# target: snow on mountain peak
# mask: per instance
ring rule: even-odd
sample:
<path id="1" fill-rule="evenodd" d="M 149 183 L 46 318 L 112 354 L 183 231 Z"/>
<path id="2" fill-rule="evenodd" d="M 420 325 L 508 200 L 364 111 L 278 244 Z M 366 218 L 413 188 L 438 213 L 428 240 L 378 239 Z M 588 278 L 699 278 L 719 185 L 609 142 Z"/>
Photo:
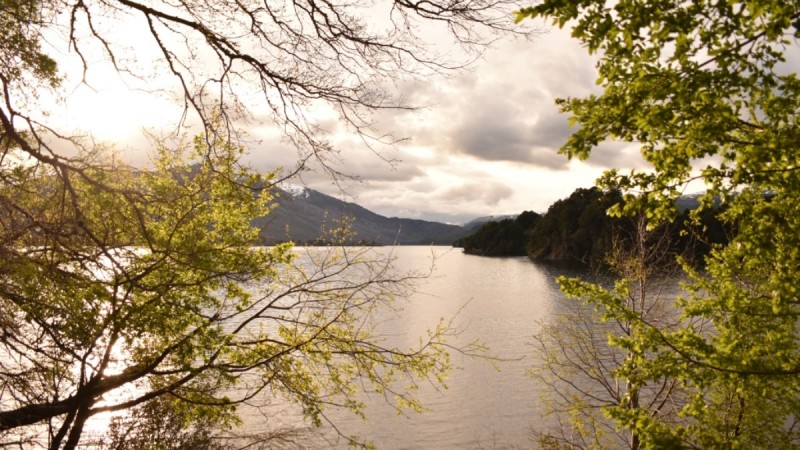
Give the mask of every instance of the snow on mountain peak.
<path id="1" fill-rule="evenodd" d="M 278 183 L 278 187 L 285 192 L 286 192 L 295 198 L 308 198 L 309 194 L 308 190 L 303 186 L 298 185 L 283 181 L 283 182 Z"/>

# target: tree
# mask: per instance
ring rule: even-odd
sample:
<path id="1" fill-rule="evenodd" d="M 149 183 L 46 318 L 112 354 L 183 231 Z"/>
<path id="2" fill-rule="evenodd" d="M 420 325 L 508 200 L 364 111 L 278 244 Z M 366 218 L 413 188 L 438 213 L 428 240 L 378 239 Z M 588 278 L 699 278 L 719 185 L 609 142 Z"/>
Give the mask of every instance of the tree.
<path id="1" fill-rule="evenodd" d="M 687 423 L 666 428 L 642 414 L 613 416 L 617 424 L 636 433 L 651 446 L 674 444 L 702 447 L 785 447 L 799 444 L 796 423 L 800 359 L 796 282 L 800 265 L 797 201 L 800 181 L 796 155 L 799 132 L 797 115 L 800 84 L 791 64 L 800 22 L 800 5 L 796 2 L 724 2 L 630 1 L 608 2 L 546 0 L 540 4 L 521 10 L 517 18 L 540 17 L 571 28 L 573 35 L 597 55 L 601 95 L 558 100 L 561 107 L 579 127 L 561 150 L 569 157 L 587 158 L 595 146 L 609 138 L 637 143 L 653 170 L 629 172 L 610 170 L 599 180 L 600 186 L 621 189 L 626 199 L 610 212 L 626 214 L 642 210 L 655 225 L 675 216 L 674 200 L 693 179 L 704 182 L 707 189 L 697 216 L 719 198 L 725 211 L 723 218 L 738 234 L 726 245 L 717 245 L 706 259 L 706 272 L 691 272 L 690 294 L 676 302 L 686 324 L 676 330 L 664 330 L 642 321 L 642 329 L 658 356 L 641 375 L 650 381 L 673 375 L 695 392 L 681 411 Z M 702 328 L 691 325 L 695 320 L 708 324 Z"/>
<path id="2" fill-rule="evenodd" d="M 647 220 L 641 215 L 629 229 L 617 228 L 603 268 L 597 272 L 599 280 L 594 282 L 579 278 L 562 277 L 558 280 L 562 290 L 571 301 L 565 303 L 534 337 L 537 363 L 530 369 L 530 374 L 539 384 L 548 388 L 543 395 L 547 414 L 553 416 L 555 424 L 551 429 L 536 431 L 540 448 L 585 448 L 604 449 L 619 448 L 638 449 L 644 447 L 638 430 L 618 426 L 613 417 L 636 413 L 669 425 L 681 423 L 680 409 L 687 401 L 687 391 L 674 376 L 666 376 L 656 380 L 641 376 L 641 362 L 649 363 L 657 357 L 641 329 L 643 323 L 664 330 L 674 329 L 681 322 L 671 304 L 675 291 L 675 277 L 681 273 L 676 260 L 669 227 L 647 228 Z"/>
<path id="3" fill-rule="evenodd" d="M 333 113 L 369 144 L 394 141 L 371 130 L 370 112 L 412 107 L 390 88 L 399 82 L 462 67 L 502 32 L 523 35 L 508 18 L 511 11 L 522 6 L 514 0 L 471 0 L 460 4 L 444 1 L 422 2 L 399 0 L 390 3 L 300 0 L 274 3 L 230 1 L 138 2 L 134 0 L 90 1 L 56 0 L 3 0 L 1 25 L 5 39 L 0 46 L 2 53 L 0 122 L 3 134 L 23 147 L 21 132 L 29 133 L 24 150 L 66 165 L 62 147 L 85 145 L 40 113 L 49 106 L 38 97 L 57 98 L 69 95 L 61 90 L 62 81 L 87 80 L 101 61 L 110 64 L 136 89 L 159 92 L 181 99 L 185 111 L 175 119 L 175 126 L 198 120 L 210 137 L 219 131 L 233 140 L 238 119 L 255 118 L 272 122 L 298 150 L 298 171 L 313 157 L 325 168 L 336 153 L 326 138 L 326 124 Z M 62 72 L 51 52 L 79 67 L 82 73 Z M 436 35 L 436 45 L 425 41 L 421 27 Z M 438 48 L 445 48 L 448 54 L 442 56 Z M 68 48 L 72 59 L 63 54 Z"/>
<path id="4" fill-rule="evenodd" d="M 298 257 L 288 244 L 259 249 L 251 220 L 269 212 L 272 202 L 268 189 L 279 177 L 255 175 L 241 165 L 240 119 L 268 117 L 296 147 L 298 164 L 282 177 L 303 169 L 311 158 L 334 172 L 328 163 L 335 154 L 315 113 L 324 107 L 371 144 L 370 112 L 408 106 L 390 88 L 398 80 L 457 68 L 502 32 L 516 33 L 506 14 L 518 6 L 511 0 L 374 3 L 318 1 L 256 2 L 238 1 L 138 2 L 134 0 L 0 0 L 0 255 L 0 442 L 72 448 L 80 445 L 86 421 L 100 413 L 135 409 L 144 419 L 167 404 L 179 422 L 214 423 L 223 430 L 236 424 L 236 406 L 264 394 L 279 395 L 300 406 L 312 424 L 324 423 L 326 407 L 342 406 L 363 414 L 356 388 L 363 386 L 397 399 L 400 406 L 419 407 L 407 387 L 422 377 L 441 382 L 449 367 L 444 340 L 446 325 L 436 329 L 414 349 L 385 348 L 371 331 L 370 314 L 392 299 L 405 296 L 415 276 L 393 273 L 389 259 L 364 250 L 330 248 Z M 154 169 L 130 168 L 90 137 L 77 136 L 49 119 L 48 104 L 69 94 L 67 82 L 89 79 L 100 60 L 110 65 L 134 87 L 176 94 L 185 107 L 177 128 L 193 121 L 203 124 L 197 138 L 186 142 L 180 132 L 155 144 Z M 455 44 L 452 61 L 439 56 L 417 32 L 426 23 L 434 26 L 437 39 Z M 253 88 L 261 102 L 251 104 Z M 130 436 L 147 436 L 145 427 Z"/>
<path id="5" fill-rule="evenodd" d="M 263 394 L 280 395 L 301 406 L 306 416 L 317 426 L 325 420 L 325 407 L 343 406 L 363 414 L 357 395 L 361 386 L 398 397 L 398 407 L 418 407 L 412 392 L 399 380 L 428 379 L 441 382 L 448 369 L 444 324 L 414 349 L 385 348 L 371 330 L 370 317 L 375 310 L 408 292 L 410 276 L 393 273 L 390 261 L 368 251 L 331 247 L 300 257 L 286 244 L 270 248 L 254 247 L 259 231 L 251 226 L 251 218 L 268 212 L 271 198 L 266 190 L 253 190 L 268 180 L 235 167 L 240 148 L 220 143 L 210 152 L 203 137 L 197 137 L 185 154 L 163 150 L 155 171 L 135 171 L 110 165 L 100 172 L 99 163 L 72 177 L 57 177 L 49 166 L 20 164 L 2 172 L 6 182 L 2 195 L 3 262 L 0 289 L 2 308 L 0 359 L 0 432 L 5 439 L 59 448 L 76 448 L 87 420 L 98 413 L 121 411 L 164 397 L 178 402 L 186 417 L 217 424 L 223 431 L 236 423 L 236 406 Z"/>
<path id="6" fill-rule="evenodd" d="M 609 217 L 604 212 L 621 198 L 618 191 L 605 192 L 595 187 L 588 189 L 578 188 L 566 199 L 559 200 L 549 207 L 547 212 L 531 231 L 527 244 L 527 255 L 534 260 L 568 261 L 589 264 L 598 262 L 605 258 L 611 244 L 614 229 L 626 226 L 625 221 Z"/>
<path id="7" fill-rule="evenodd" d="M 465 253 L 486 256 L 524 256 L 526 242 L 534 226 L 541 216 L 533 211 L 525 211 L 514 219 L 504 219 L 500 221 L 491 221 L 484 224 L 473 234 L 462 239 L 460 243 L 463 247 Z"/>
<path id="8" fill-rule="evenodd" d="M 140 449 L 204 449 L 208 450 L 215 449 L 221 450 L 225 448 L 224 442 L 214 439 L 216 427 L 211 417 L 205 417 L 200 420 L 194 420 L 181 408 L 169 403 L 164 396 L 146 403 L 139 407 L 133 408 L 128 415 L 113 418 L 107 430 L 107 448 L 115 450 Z"/>

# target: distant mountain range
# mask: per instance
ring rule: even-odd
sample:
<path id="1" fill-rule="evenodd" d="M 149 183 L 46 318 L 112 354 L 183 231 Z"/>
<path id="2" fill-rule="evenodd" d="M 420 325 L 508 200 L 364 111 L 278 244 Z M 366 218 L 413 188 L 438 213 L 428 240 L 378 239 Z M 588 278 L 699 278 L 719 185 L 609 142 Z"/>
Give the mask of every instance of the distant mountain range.
<path id="1" fill-rule="evenodd" d="M 267 216 L 256 220 L 255 225 L 261 229 L 260 236 L 262 243 L 269 245 L 290 241 L 300 244 L 319 244 L 329 242 L 329 231 L 338 227 L 344 217 L 350 220 L 350 229 L 354 234 L 347 242 L 351 244 L 386 245 L 451 245 L 456 241 L 473 234 L 486 222 L 515 218 L 516 216 L 490 216 L 477 218 L 463 225 L 455 225 L 429 221 L 383 216 L 375 213 L 355 203 L 343 201 L 312 189 L 291 185 L 283 185 L 273 189 L 278 206 Z M 692 209 L 698 205 L 697 200 L 701 194 L 683 195 L 676 203 L 680 211 Z"/>
<path id="2" fill-rule="evenodd" d="M 356 234 L 348 242 L 373 245 L 450 245 L 455 241 L 471 234 L 485 222 L 497 219 L 493 217 L 474 220 L 462 226 L 421 220 L 382 216 L 372 212 L 354 203 L 342 201 L 333 197 L 311 189 L 294 186 L 283 186 L 275 190 L 278 206 L 267 216 L 256 221 L 255 225 L 261 228 L 261 239 L 264 244 L 270 245 L 291 240 L 298 244 L 324 243 L 327 231 L 337 227 L 343 217 L 351 218 L 350 230 Z"/>
<path id="3" fill-rule="evenodd" d="M 492 216 L 486 216 L 477 218 L 472 220 L 468 222 L 463 225 L 464 228 L 473 229 L 477 229 L 482 225 L 489 222 L 498 222 L 507 219 L 514 219 L 519 215 L 494 215 Z"/>

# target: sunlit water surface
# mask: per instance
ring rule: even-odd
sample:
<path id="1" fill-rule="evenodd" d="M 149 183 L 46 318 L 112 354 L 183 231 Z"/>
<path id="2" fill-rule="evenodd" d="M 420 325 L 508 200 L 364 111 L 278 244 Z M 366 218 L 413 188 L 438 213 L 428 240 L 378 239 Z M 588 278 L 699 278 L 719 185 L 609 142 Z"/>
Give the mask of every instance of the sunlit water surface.
<path id="1" fill-rule="evenodd" d="M 565 269 L 532 263 L 528 258 L 490 258 L 467 255 L 460 250 L 447 247 L 412 246 L 408 247 L 380 247 L 372 250 L 387 255 L 394 252 L 398 271 L 426 272 L 433 266 L 433 274 L 416 284 L 416 292 L 408 300 L 395 303 L 400 311 L 384 311 L 379 319 L 381 333 L 388 341 L 406 348 L 413 346 L 442 319 L 452 319 L 458 334 L 447 341 L 455 347 L 465 347 L 477 339 L 488 348 L 493 360 L 472 357 L 454 352 L 451 356 L 454 369 L 444 390 L 424 383 L 417 395 L 427 409 L 421 414 L 411 412 L 401 415 L 383 398 L 367 398 L 366 422 L 346 411 L 326 410 L 328 417 L 341 434 L 358 436 L 373 443 L 380 449 L 475 449 L 528 448 L 532 446 L 531 429 L 542 429 L 547 421 L 542 419 L 539 398 L 540 387 L 525 374 L 536 356 L 530 342 L 542 323 L 559 311 L 566 301 L 555 283 L 555 277 L 563 274 L 580 275 Z M 299 436 L 274 447 L 303 448 L 348 448 L 346 440 L 340 439 L 331 425 L 309 432 L 296 407 L 276 399 L 259 411 L 245 407 L 241 409 L 243 423 L 237 433 L 250 434 L 287 429 L 301 429 Z M 92 443 L 102 443 L 111 415 L 103 414 L 93 418 L 87 425 L 83 448 L 93 448 Z"/>
<path id="2" fill-rule="evenodd" d="M 359 436 L 372 442 L 380 449 L 471 449 L 526 448 L 533 446 L 530 430 L 543 427 L 546 422 L 541 416 L 538 385 L 525 374 L 536 356 L 529 344 L 541 323 L 553 315 L 566 300 L 554 280 L 561 274 L 580 274 L 566 269 L 536 264 L 525 258 L 490 258 L 467 255 L 457 248 L 420 247 L 379 248 L 375 251 L 395 252 L 399 270 L 426 270 L 434 263 L 434 274 L 418 284 L 416 294 L 399 305 L 403 309 L 396 315 L 387 313 L 382 328 L 392 341 L 412 345 L 442 318 L 455 318 L 454 325 L 461 332 L 450 341 L 458 348 L 479 339 L 496 359 L 493 363 L 453 352 L 452 359 L 455 368 L 448 381 L 446 390 L 438 390 L 432 385 L 423 385 L 418 395 L 427 410 L 421 414 L 410 412 L 400 416 L 383 398 L 368 399 L 367 422 L 346 412 L 329 411 L 329 416 L 342 434 Z M 337 440 L 333 428 L 329 427 L 302 446 L 347 448 L 345 440 Z M 245 428 L 258 428 L 264 417 L 245 417 Z M 279 425 L 290 425 L 293 420 L 291 412 L 282 412 Z"/>

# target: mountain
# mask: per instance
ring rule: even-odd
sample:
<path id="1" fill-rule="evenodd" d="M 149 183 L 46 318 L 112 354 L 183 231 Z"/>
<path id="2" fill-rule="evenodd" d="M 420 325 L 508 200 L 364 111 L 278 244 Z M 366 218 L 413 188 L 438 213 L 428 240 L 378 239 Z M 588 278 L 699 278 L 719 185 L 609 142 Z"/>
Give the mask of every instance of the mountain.
<path id="1" fill-rule="evenodd" d="M 470 221 L 464 224 L 463 227 L 467 229 L 472 229 L 476 230 L 486 223 L 493 222 L 499 222 L 503 220 L 510 219 L 515 219 L 518 215 L 495 215 L 491 216 L 486 216 L 477 218 Z"/>
<path id="2" fill-rule="evenodd" d="M 475 228 L 420 220 L 381 216 L 354 203 L 342 201 L 333 197 L 311 189 L 288 185 L 274 189 L 278 206 L 267 216 L 256 221 L 255 225 L 261 228 L 261 239 L 264 244 L 271 245 L 290 240 L 299 244 L 307 244 L 320 242 L 320 237 L 326 235 L 325 230 L 336 228 L 342 217 L 352 218 L 351 229 L 356 235 L 349 242 L 376 245 L 391 245 L 438 244 L 449 245 L 456 240 L 470 234 Z"/>
<path id="3" fill-rule="evenodd" d="M 675 204 L 679 211 L 681 212 L 689 210 L 693 210 L 699 206 L 699 198 L 705 193 L 695 193 L 691 194 L 686 194 L 682 195 L 675 200 Z"/>
<path id="4" fill-rule="evenodd" d="M 458 241 L 453 245 L 463 247 L 465 253 L 486 256 L 510 256 L 527 255 L 534 261 L 598 263 L 602 264 L 607 252 L 621 243 L 625 244 L 624 238 L 634 236 L 635 222 L 630 218 L 617 218 L 608 216 L 606 212 L 611 205 L 622 201 L 621 193 L 615 191 L 605 192 L 596 187 L 576 189 L 568 198 L 559 200 L 552 204 L 543 216 L 530 211 L 523 212 L 519 217 L 485 222 L 472 234 Z M 704 210 L 698 218 L 699 222 L 691 221 L 689 215 L 691 210 L 699 206 L 700 193 L 681 196 L 675 203 L 680 212 L 670 224 L 664 224 L 655 230 L 660 236 L 669 240 L 670 246 L 667 251 L 681 255 L 688 261 L 702 262 L 702 258 L 710 252 L 713 245 L 726 243 L 736 231 L 734 227 L 719 220 L 717 208 Z M 482 219 L 476 219 L 473 223 L 480 223 Z"/>
<path id="5" fill-rule="evenodd" d="M 679 212 L 682 212 L 695 209 L 700 206 L 700 198 L 707 194 L 704 192 L 697 192 L 699 193 L 686 194 L 682 195 L 675 200 L 675 204 Z M 713 205 L 715 208 L 721 206 L 721 200 L 719 197 L 715 196 L 713 200 Z"/>

